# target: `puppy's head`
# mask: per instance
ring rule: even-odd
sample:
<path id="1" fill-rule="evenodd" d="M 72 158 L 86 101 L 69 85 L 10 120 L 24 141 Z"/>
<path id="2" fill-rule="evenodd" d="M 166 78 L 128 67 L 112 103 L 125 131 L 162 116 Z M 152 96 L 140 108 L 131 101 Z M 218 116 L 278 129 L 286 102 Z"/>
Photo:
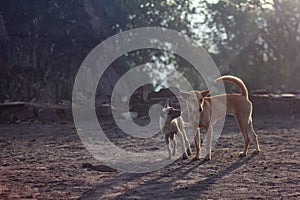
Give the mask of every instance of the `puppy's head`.
<path id="1" fill-rule="evenodd" d="M 205 97 L 209 97 L 210 95 L 208 90 L 199 91 L 195 90 L 193 90 L 189 92 L 180 92 L 180 96 L 186 101 L 188 109 L 190 113 L 195 112 L 201 112 L 203 110 L 202 105 L 203 100 Z"/>
<path id="2" fill-rule="evenodd" d="M 174 109 L 171 105 L 169 99 L 168 99 L 165 104 L 164 107 L 161 112 L 161 117 L 165 122 L 170 121 L 171 121 L 176 118 L 180 116 L 181 115 L 181 111 L 178 109 Z"/>

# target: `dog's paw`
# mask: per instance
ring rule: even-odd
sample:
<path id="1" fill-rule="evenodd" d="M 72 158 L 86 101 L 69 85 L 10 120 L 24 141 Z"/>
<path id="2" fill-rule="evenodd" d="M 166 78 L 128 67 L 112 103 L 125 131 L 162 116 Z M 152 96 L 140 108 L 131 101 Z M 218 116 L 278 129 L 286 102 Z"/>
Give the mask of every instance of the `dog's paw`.
<path id="1" fill-rule="evenodd" d="M 187 153 L 190 157 L 192 154 L 191 149 L 189 147 L 187 150 Z"/>
<path id="2" fill-rule="evenodd" d="M 253 152 L 253 154 L 259 154 L 260 152 L 260 150 L 255 149 Z"/>
<path id="3" fill-rule="evenodd" d="M 211 160 L 211 155 L 209 154 L 207 155 L 205 155 L 207 156 L 203 159 L 207 161 Z"/>
<path id="4" fill-rule="evenodd" d="M 184 160 L 188 159 L 188 156 L 185 152 L 182 157 L 183 161 Z"/>
<path id="5" fill-rule="evenodd" d="M 200 157 L 197 156 L 192 159 L 195 161 L 200 160 Z"/>
<path id="6" fill-rule="evenodd" d="M 246 157 L 248 155 L 246 153 L 242 152 L 240 152 L 239 155 L 239 157 Z"/>

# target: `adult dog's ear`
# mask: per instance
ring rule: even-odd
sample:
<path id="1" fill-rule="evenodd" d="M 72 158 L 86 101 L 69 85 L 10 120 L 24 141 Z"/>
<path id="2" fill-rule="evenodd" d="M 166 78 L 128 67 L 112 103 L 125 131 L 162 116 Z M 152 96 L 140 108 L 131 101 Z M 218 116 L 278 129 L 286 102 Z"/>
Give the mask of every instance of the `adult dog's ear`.
<path id="1" fill-rule="evenodd" d="M 168 100 L 167 98 L 165 105 L 164 106 L 165 108 L 170 107 L 171 107 L 170 102 L 169 98 Z"/>
<path id="2" fill-rule="evenodd" d="M 188 100 L 189 95 L 190 94 L 185 92 L 181 92 L 179 93 L 182 98 L 186 100 Z"/>
<path id="3" fill-rule="evenodd" d="M 201 90 L 201 95 L 204 97 L 210 97 L 210 95 L 209 90 L 203 90 L 202 92 Z"/>

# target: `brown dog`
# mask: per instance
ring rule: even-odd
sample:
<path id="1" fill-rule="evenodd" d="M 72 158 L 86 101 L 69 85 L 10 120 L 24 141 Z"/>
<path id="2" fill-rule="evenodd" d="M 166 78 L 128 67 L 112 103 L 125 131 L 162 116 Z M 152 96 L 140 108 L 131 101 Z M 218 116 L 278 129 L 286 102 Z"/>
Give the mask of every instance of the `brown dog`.
<path id="1" fill-rule="evenodd" d="M 187 103 L 189 120 L 192 127 L 192 130 L 195 135 L 194 141 L 196 148 L 196 155 L 194 159 L 199 159 L 200 149 L 200 133 L 199 128 L 203 127 L 206 129 L 207 135 L 206 152 L 208 153 L 205 159 L 210 161 L 211 157 L 212 131 L 212 126 L 214 122 L 228 114 L 234 115 L 244 138 L 244 151 L 240 153 L 240 156 L 247 156 L 248 147 L 250 142 L 249 135 L 254 142 L 256 149 L 256 153 L 260 152 L 257 136 L 254 130 L 252 122 L 252 104 L 248 97 L 248 91 L 245 85 L 242 80 L 238 78 L 233 76 L 227 75 L 228 76 L 223 76 L 215 80 L 215 82 L 220 81 L 229 81 L 234 83 L 241 89 L 241 94 L 226 94 L 211 96 L 210 98 L 209 91 L 199 91 L 195 90 L 188 92 L 181 92 L 180 94 L 182 98 L 186 100 Z"/>

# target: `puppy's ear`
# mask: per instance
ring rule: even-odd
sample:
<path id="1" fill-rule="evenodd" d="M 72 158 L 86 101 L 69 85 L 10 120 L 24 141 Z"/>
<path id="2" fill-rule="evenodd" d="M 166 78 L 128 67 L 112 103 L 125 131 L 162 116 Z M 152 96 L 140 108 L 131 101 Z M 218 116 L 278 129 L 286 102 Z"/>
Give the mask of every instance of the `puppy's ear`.
<path id="1" fill-rule="evenodd" d="M 190 94 L 185 92 L 181 92 L 179 93 L 182 98 L 186 100 L 188 100 L 189 95 Z"/>
<path id="2" fill-rule="evenodd" d="M 202 92 L 201 90 L 201 95 L 204 97 L 210 97 L 210 95 L 209 90 L 203 90 Z"/>
<path id="3" fill-rule="evenodd" d="M 170 107 L 171 107 L 170 102 L 169 98 L 168 100 L 167 98 L 165 105 L 164 106 L 165 108 Z"/>

